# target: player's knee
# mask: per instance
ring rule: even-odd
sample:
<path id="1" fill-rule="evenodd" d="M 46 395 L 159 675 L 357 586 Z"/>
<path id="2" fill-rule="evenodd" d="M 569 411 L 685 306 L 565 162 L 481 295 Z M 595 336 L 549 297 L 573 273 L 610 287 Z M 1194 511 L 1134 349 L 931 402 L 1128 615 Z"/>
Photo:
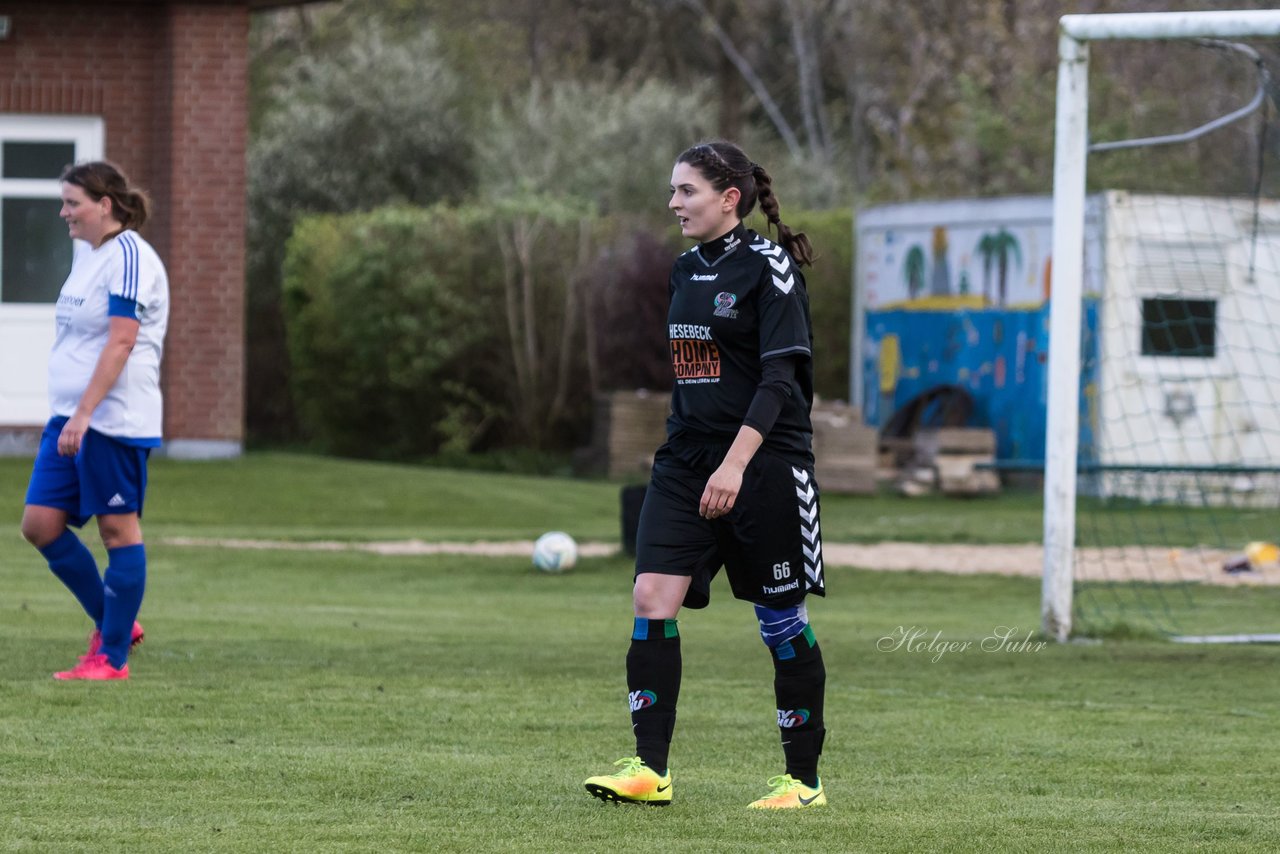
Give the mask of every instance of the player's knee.
<path id="1" fill-rule="evenodd" d="M 643 572 L 637 575 L 633 591 L 633 607 L 635 616 L 651 619 L 670 619 L 676 617 L 690 584 L 691 578 L 647 572 Z"/>
<path id="2" fill-rule="evenodd" d="M 44 540 L 40 526 L 31 522 L 30 523 L 25 517 L 22 521 L 20 530 L 23 538 L 33 546 L 38 548 L 46 544 Z"/>
<path id="3" fill-rule="evenodd" d="M 120 514 L 122 515 L 98 516 L 98 523 L 99 533 L 105 547 L 110 549 L 138 544 L 142 542 L 140 524 L 136 514 Z"/>
<path id="4" fill-rule="evenodd" d="M 48 545 L 58 538 L 66 525 L 59 519 L 54 519 L 42 514 L 28 512 L 22 517 L 21 528 L 22 535 L 33 547 L 42 548 Z"/>
<path id="5" fill-rule="evenodd" d="M 807 608 L 803 602 L 799 604 L 780 609 L 773 609 L 757 604 L 755 610 L 763 642 L 771 650 L 775 650 L 781 645 L 803 633 L 808 626 Z"/>

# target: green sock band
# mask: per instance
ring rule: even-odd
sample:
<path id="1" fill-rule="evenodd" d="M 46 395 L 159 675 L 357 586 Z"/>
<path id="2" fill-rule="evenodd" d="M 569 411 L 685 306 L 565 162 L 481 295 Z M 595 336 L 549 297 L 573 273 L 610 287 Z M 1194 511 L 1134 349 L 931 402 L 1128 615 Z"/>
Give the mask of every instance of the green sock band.
<path id="1" fill-rule="evenodd" d="M 635 617 L 632 640 L 670 639 L 679 637 L 677 619 L 664 619 L 658 620 Z"/>

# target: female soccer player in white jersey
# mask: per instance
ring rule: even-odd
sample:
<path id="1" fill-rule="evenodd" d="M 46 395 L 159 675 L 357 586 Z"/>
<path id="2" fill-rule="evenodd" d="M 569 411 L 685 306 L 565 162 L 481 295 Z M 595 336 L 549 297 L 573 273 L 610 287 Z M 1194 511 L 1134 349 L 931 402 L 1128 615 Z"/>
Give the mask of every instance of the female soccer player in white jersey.
<path id="1" fill-rule="evenodd" d="M 72 269 L 61 290 L 56 309 L 57 331 L 49 363 L 50 419 L 43 432 L 26 497 L 22 533 L 42 554 L 54 574 L 69 588 L 94 623 L 87 651 L 71 669 L 53 674 L 56 679 L 108 680 L 129 678 L 127 659 L 131 647 L 143 639 L 142 627 L 136 621 L 145 588 L 146 560 L 140 524 L 147 483 L 147 462 L 150 450 L 162 442 L 162 408 L 159 371 L 169 306 L 166 269 L 153 248 L 135 230 L 147 220 L 148 201 L 112 163 L 94 162 L 67 167 L 62 176 L 62 215 L 75 242 Z M 94 556 L 67 526 L 82 526 L 93 515 L 109 557 L 105 577 L 100 577 Z"/>
<path id="2" fill-rule="evenodd" d="M 812 446 L 812 332 L 806 287 L 798 266 L 812 262 L 812 249 L 806 237 L 782 225 L 770 175 L 733 144 L 719 141 L 693 146 L 678 157 L 672 175 L 669 208 L 676 214 L 684 236 L 699 243 L 676 260 L 669 282 L 668 336 L 675 378 L 667 441 L 657 452 L 638 527 L 633 632 L 625 667 L 637 755 L 619 760 L 620 772 L 586 779 L 586 790 L 605 801 L 666 805 L 672 800 L 672 779 L 667 762 L 681 680 L 681 649 L 676 617 L 680 607 L 700 608 L 708 605 L 711 580 L 723 565 L 734 597 L 752 602 L 775 670 L 774 687 L 786 772 L 769 780 L 770 792 L 748 806 L 765 809 L 818 807 L 827 801 L 817 768 L 825 733 L 823 714 L 825 668 L 804 604 L 807 594 L 825 595 Z M 780 240 L 777 244 L 744 227 L 742 220 L 758 204 Z"/>

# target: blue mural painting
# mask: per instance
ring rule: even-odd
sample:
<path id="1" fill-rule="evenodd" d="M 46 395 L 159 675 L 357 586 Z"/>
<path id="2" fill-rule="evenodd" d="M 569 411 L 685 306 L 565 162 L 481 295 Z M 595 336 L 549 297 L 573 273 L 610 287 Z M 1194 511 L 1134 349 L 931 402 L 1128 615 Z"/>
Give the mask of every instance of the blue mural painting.
<path id="1" fill-rule="evenodd" d="M 973 397 L 974 405 L 969 426 L 993 428 L 997 439 L 996 458 L 1005 463 L 1042 464 L 1044 460 L 1048 379 L 1049 301 L 1035 308 L 956 308 L 945 310 L 900 307 L 867 311 L 862 363 L 865 423 L 875 426 L 883 425 L 896 410 L 921 393 L 941 384 L 961 385 Z M 1097 366 L 1097 299 L 1085 299 L 1082 315 L 1082 345 L 1080 461 L 1093 460 Z"/>

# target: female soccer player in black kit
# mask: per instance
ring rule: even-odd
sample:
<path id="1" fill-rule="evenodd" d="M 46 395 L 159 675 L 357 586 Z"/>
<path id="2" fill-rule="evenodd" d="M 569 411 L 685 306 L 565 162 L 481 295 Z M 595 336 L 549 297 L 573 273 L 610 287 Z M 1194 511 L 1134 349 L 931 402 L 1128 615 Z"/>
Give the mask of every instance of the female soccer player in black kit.
<path id="1" fill-rule="evenodd" d="M 808 238 L 783 226 L 769 174 L 732 143 L 718 141 L 695 145 L 680 155 L 672 171 L 670 208 L 677 215 L 683 235 L 699 243 L 678 258 L 671 274 L 668 334 L 675 379 L 667 442 L 658 450 L 639 522 L 633 599 L 635 622 L 625 668 L 637 755 L 619 760 L 620 772 L 586 779 L 586 790 L 605 801 L 669 805 L 673 791 L 668 756 L 681 680 L 681 648 L 676 616 L 681 606 L 700 609 L 708 604 L 711 580 L 723 565 L 734 596 L 752 602 L 775 667 L 774 689 L 787 773 L 769 779 L 770 793 L 749 805 L 753 808 L 807 808 L 827 803 L 817 768 L 825 732 L 823 717 L 825 670 L 803 601 L 809 593 L 825 595 L 812 449 L 812 334 L 806 286 L 798 267 L 813 260 Z M 757 204 L 779 237 L 777 244 L 744 227 L 742 221 Z"/>

